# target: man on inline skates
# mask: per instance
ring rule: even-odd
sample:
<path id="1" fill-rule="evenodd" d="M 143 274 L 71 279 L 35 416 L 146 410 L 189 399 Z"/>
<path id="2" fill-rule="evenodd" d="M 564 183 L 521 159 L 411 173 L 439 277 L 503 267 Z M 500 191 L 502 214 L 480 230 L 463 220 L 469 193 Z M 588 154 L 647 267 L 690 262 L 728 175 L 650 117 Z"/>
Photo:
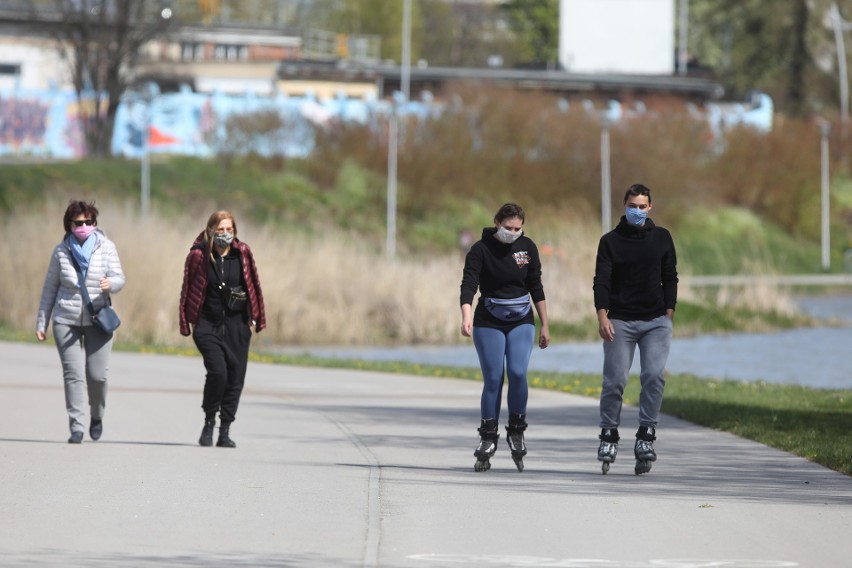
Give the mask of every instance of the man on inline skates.
<path id="1" fill-rule="evenodd" d="M 605 475 L 616 458 L 623 396 L 636 347 L 640 347 L 640 377 L 639 426 L 634 447 L 636 475 L 650 471 L 651 465 L 657 458 L 653 445 L 665 384 L 664 371 L 670 348 L 678 282 L 675 247 L 669 231 L 656 225 L 648 216 L 652 208 L 650 188 L 634 183 L 626 192 L 624 198 L 625 213 L 616 228 L 601 237 L 597 253 L 593 290 L 604 354 L 602 389 L 600 400 L 600 441 L 598 457 Z"/>

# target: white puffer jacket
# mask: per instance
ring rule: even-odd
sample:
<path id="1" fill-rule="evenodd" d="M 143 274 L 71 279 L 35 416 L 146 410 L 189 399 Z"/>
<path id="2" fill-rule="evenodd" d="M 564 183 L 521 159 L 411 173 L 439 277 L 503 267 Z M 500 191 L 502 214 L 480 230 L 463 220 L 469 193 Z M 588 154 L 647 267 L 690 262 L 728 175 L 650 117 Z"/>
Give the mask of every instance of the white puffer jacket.
<path id="1" fill-rule="evenodd" d="M 44 283 L 37 319 L 36 331 L 46 332 L 52 314 L 52 321 L 68 325 L 92 325 L 92 318 L 84 304 L 78 283 L 78 276 L 71 258 L 71 249 L 64 238 L 53 251 Z M 85 281 L 90 298 L 96 311 L 109 303 L 108 296 L 100 288 L 100 280 L 105 277 L 110 281 L 110 293 L 117 293 L 125 286 L 125 278 L 115 245 L 108 239 L 103 231 L 98 228 L 94 234 L 98 240 L 92 253 Z"/>

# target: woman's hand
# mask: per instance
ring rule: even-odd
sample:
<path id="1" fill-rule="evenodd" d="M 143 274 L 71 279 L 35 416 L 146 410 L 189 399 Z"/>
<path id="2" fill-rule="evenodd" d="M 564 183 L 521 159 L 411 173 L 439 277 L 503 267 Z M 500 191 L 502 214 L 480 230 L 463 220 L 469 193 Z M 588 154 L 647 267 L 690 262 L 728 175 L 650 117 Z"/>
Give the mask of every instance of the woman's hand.
<path id="1" fill-rule="evenodd" d="M 36 332 L 36 334 L 38 341 L 43 342 L 46 340 L 46 335 L 44 331 L 40 330 Z"/>
<path id="2" fill-rule="evenodd" d="M 541 326 L 539 337 L 539 346 L 542 350 L 549 346 L 550 340 L 549 325 L 545 324 Z"/>
<path id="3" fill-rule="evenodd" d="M 105 277 L 101 279 L 99 284 L 100 288 L 103 292 L 107 292 L 111 289 L 111 285 L 108 279 L 108 278 Z"/>
<path id="4" fill-rule="evenodd" d="M 462 322 L 460 330 L 463 337 L 471 337 L 472 333 L 472 327 L 471 304 L 464 304 L 461 306 Z"/>

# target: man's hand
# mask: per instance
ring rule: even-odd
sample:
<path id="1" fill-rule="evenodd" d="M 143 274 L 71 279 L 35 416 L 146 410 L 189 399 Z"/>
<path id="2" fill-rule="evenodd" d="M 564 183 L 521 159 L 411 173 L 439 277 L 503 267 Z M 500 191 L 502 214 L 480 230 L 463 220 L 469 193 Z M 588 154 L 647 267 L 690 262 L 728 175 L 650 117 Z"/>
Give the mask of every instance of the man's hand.
<path id="1" fill-rule="evenodd" d="M 599 332 L 600 337 L 605 341 L 610 342 L 614 340 L 615 333 L 614 328 L 607 314 L 607 310 L 598 310 Z"/>

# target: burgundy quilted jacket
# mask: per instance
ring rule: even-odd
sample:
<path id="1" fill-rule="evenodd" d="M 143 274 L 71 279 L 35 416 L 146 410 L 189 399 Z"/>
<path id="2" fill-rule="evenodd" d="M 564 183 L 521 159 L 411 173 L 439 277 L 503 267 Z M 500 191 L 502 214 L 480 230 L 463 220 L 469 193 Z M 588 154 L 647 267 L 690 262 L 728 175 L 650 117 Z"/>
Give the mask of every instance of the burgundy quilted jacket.
<path id="1" fill-rule="evenodd" d="M 205 300 L 208 281 L 206 263 L 209 259 L 203 243 L 203 231 L 196 239 L 186 259 L 179 306 L 181 335 L 188 336 L 192 333 L 190 326 L 197 324 Z M 263 297 L 254 257 L 249 246 L 245 243 L 235 238 L 230 246 L 240 252 L 242 271 L 251 310 L 251 319 L 254 323 L 256 331 L 259 332 L 266 327 L 265 312 Z"/>

